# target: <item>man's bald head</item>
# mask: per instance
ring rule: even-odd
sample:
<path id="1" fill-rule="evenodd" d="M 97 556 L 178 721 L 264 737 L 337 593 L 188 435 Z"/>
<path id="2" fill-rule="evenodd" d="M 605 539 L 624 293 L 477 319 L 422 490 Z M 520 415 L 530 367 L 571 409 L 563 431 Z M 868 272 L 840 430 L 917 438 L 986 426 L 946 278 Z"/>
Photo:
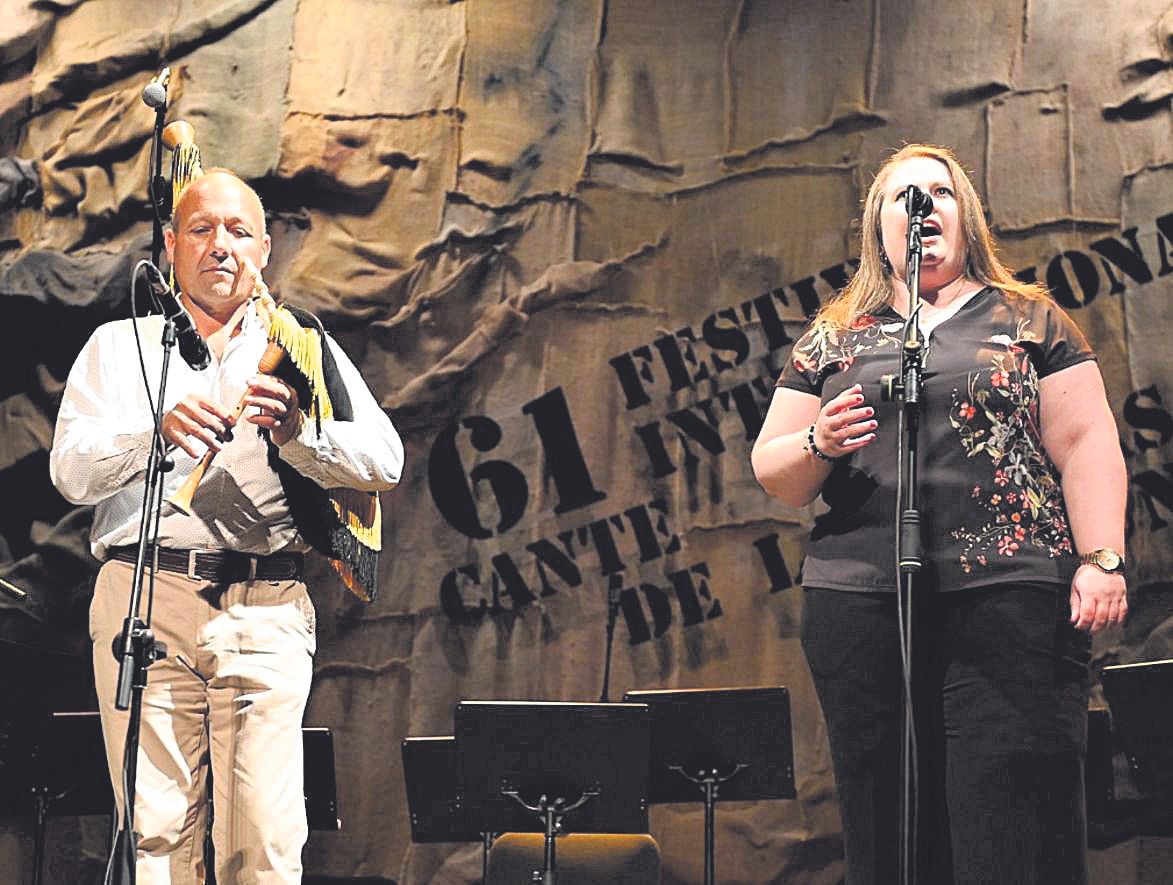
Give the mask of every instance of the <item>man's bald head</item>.
<path id="1" fill-rule="evenodd" d="M 266 232 L 263 206 L 256 192 L 235 174 L 227 170 L 212 169 L 193 181 L 181 194 L 176 204 L 171 226 L 164 232 L 164 244 L 180 288 L 189 303 L 216 323 L 225 323 L 253 291 L 252 275 L 243 273 L 250 261 L 258 270 L 267 266 L 271 244 Z M 196 312 L 197 325 L 204 320 Z"/>
<path id="2" fill-rule="evenodd" d="M 231 170 L 224 167 L 213 167 L 204 170 L 202 174 L 189 183 L 181 192 L 172 210 L 172 219 L 171 226 L 176 229 L 183 213 L 191 202 L 190 198 L 194 190 L 198 190 L 203 181 L 203 187 L 208 187 L 216 177 L 225 177 L 237 183 L 244 193 L 251 195 L 262 222 L 261 233 L 266 234 L 265 215 L 262 201 L 254 189 L 238 175 Z"/>

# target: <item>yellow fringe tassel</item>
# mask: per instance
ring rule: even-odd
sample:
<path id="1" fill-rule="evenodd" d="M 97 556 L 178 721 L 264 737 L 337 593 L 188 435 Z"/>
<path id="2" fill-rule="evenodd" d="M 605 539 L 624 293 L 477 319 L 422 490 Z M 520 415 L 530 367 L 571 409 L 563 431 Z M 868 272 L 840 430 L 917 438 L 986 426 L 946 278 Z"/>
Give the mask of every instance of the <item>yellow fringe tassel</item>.
<path id="1" fill-rule="evenodd" d="M 178 205 L 180 197 L 184 189 L 193 181 L 202 175 L 202 167 L 199 147 L 193 142 L 185 142 L 176 145 L 172 157 L 172 207 Z"/>
<path id="2" fill-rule="evenodd" d="M 319 420 L 330 420 L 333 416 L 332 404 L 326 390 L 322 361 L 322 341 L 315 329 L 302 327 L 288 310 L 280 307 L 270 313 L 269 339 L 280 344 L 298 371 L 306 378 L 314 399 L 307 413 Z"/>
<path id="3" fill-rule="evenodd" d="M 172 207 L 177 206 L 181 195 L 185 188 L 202 175 L 202 167 L 199 147 L 193 142 L 182 142 L 176 145 L 172 155 Z M 174 269 L 173 265 L 170 269 L 170 285 L 175 288 Z"/>
<path id="4" fill-rule="evenodd" d="M 378 496 L 362 491 L 341 488 L 330 490 L 330 501 L 340 520 L 357 540 L 369 549 L 376 551 L 381 550 L 381 512 Z"/>

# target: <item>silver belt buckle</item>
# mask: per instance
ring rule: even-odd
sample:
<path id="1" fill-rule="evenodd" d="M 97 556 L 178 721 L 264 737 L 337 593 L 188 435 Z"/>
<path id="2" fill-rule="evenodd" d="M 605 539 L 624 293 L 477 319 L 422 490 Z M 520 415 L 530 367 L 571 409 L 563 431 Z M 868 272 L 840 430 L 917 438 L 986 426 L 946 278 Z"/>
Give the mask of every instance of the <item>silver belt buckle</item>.
<path id="1" fill-rule="evenodd" d="M 188 551 L 187 577 L 192 580 L 197 580 L 198 578 L 195 570 L 196 566 L 196 558 L 199 552 L 193 549 Z"/>

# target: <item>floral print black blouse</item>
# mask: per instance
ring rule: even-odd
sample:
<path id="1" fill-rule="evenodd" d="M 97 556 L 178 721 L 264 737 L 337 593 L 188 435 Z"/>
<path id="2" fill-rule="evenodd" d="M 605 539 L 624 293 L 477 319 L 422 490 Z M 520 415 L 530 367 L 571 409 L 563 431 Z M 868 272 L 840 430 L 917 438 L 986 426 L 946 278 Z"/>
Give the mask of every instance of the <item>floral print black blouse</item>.
<path id="1" fill-rule="evenodd" d="M 930 333 L 925 358 L 918 464 L 925 557 L 922 586 L 945 591 L 1022 581 L 1069 584 L 1077 564 L 1056 468 L 1043 449 L 1039 424 L 1039 379 L 1094 357 L 1083 334 L 1053 301 L 1028 299 L 986 287 Z M 828 510 L 815 519 L 802 575 L 805 586 L 858 591 L 894 591 L 897 579 L 894 549 L 897 465 L 897 404 L 882 401 L 880 376 L 898 372 L 904 319 L 891 308 L 860 319 L 848 330 L 810 328 L 796 343 L 777 385 L 818 396 L 823 403 L 858 382 L 879 423 L 876 440 L 834 466 L 821 491 Z"/>

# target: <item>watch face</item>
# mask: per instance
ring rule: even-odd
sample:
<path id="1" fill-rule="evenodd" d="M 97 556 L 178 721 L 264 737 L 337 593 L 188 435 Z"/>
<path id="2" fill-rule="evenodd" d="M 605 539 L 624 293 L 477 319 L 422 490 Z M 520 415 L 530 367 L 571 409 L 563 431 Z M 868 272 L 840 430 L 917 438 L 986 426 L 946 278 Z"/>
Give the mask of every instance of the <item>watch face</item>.
<path id="1" fill-rule="evenodd" d="M 1121 560 L 1120 556 L 1112 550 L 1102 549 L 1095 552 L 1095 561 L 1098 566 L 1103 569 L 1109 571 L 1113 570 L 1119 567 Z"/>

